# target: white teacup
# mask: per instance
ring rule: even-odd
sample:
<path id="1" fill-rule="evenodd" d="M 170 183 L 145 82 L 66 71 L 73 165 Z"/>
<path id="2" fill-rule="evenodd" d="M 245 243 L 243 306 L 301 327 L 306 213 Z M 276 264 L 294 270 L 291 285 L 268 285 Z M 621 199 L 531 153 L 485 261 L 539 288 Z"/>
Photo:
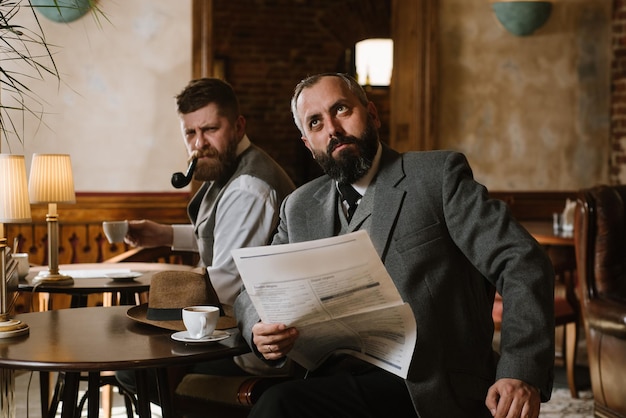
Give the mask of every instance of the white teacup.
<path id="1" fill-rule="evenodd" d="M 129 227 L 128 221 L 103 221 L 103 229 L 106 236 L 110 244 L 123 242 L 126 235 L 128 231 Z"/>
<path id="2" fill-rule="evenodd" d="M 192 306 L 183 308 L 182 313 L 183 321 L 188 333 L 190 339 L 200 339 L 212 335 L 214 332 L 220 315 L 219 308 L 215 306 Z"/>
<path id="3" fill-rule="evenodd" d="M 29 263 L 29 253 L 14 253 L 10 255 L 17 263 L 17 270 L 19 278 L 22 279 L 28 275 L 30 266 Z"/>

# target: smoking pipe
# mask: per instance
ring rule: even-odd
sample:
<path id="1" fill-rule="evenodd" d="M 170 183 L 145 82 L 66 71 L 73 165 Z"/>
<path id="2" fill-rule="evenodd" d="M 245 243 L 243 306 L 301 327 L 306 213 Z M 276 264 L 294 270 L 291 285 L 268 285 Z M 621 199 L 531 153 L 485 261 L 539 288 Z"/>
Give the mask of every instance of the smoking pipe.
<path id="1" fill-rule="evenodd" d="M 187 170 L 186 174 L 179 172 L 173 173 L 171 179 L 171 184 L 176 188 L 182 188 L 188 185 L 191 181 L 193 177 L 193 172 L 196 166 L 198 158 L 196 157 L 192 159 L 192 160 Z"/>

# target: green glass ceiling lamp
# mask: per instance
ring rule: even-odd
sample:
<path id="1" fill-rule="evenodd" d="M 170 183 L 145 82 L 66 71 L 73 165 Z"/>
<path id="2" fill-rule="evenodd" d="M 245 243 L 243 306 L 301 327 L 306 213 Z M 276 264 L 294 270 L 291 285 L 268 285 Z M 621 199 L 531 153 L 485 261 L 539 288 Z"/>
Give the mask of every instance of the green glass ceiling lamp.
<path id="1" fill-rule="evenodd" d="M 519 36 L 527 36 L 533 33 L 547 22 L 552 10 L 552 2 L 548 1 L 524 0 L 526 1 L 514 0 L 503 0 L 492 2 L 492 8 L 498 20 L 504 27 L 508 31 L 514 35 Z"/>
<path id="2" fill-rule="evenodd" d="M 61 23 L 68 23 L 78 19 L 87 13 L 92 7 L 95 0 L 31 0 L 31 3 L 37 11 L 50 20 Z"/>

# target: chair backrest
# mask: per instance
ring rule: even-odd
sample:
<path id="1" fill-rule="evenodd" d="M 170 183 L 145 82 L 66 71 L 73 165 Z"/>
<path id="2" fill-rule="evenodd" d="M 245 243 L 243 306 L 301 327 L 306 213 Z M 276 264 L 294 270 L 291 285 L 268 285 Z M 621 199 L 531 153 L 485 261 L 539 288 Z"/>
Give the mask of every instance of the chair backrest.
<path id="1" fill-rule="evenodd" d="M 626 387 L 623 382 L 626 371 L 626 320 L 626 239 L 626 186 L 599 186 L 580 191 L 575 218 L 575 241 L 580 289 L 582 300 L 582 312 L 586 333 L 588 359 L 592 390 L 594 399 L 594 412 L 596 416 L 609 417 L 626 417 Z"/>
<path id="2" fill-rule="evenodd" d="M 626 302 L 626 186 L 602 186 L 581 190 L 578 200 L 575 224 L 577 264 L 583 300 L 602 298 Z"/>

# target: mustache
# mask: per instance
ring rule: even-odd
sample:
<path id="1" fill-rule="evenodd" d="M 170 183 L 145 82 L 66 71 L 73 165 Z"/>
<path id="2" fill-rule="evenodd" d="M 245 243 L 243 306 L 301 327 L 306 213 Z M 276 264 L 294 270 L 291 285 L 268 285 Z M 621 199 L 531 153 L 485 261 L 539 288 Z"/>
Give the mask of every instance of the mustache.
<path id="1" fill-rule="evenodd" d="M 195 150 L 192 154 L 189 160 L 206 157 L 213 158 L 219 155 L 218 151 L 215 148 L 211 147 L 206 147 L 204 148 Z"/>
<path id="2" fill-rule="evenodd" d="M 335 149 L 341 145 L 348 144 L 357 144 L 357 138 L 353 136 L 345 136 L 342 135 L 331 138 L 327 147 L 327 151 L 328 155 L 332 154 L 332 153 Z"/>

